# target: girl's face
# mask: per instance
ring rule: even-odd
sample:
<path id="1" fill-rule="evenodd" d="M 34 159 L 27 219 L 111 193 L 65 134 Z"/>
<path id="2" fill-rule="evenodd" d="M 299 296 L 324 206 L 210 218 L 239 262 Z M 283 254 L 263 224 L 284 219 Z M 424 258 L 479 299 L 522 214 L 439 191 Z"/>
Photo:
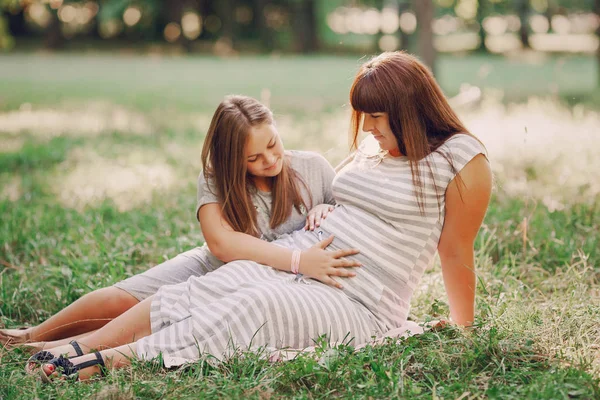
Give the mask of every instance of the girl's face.
<path id="1" fill-rule="evenodd" d="M 247 163 L 247 169 L 248 173 L 256 177 L 275 177 L 281 172 L 283 165 L 284 148 L 275 126 L 272 124 L 265 123 L 251 128 L 248 137 L 246 145 L 245 152 Z"/>
<path id="2" fill-rule="evenodd" d="M 397 140 L 392 132 L 389 122 L 389 117 L 387 113 L 381 112 L 375 113 L 364 113 L 363 126 L 363 131 L 366 132 L 371 133 L 378 142 L 381 149 L 389 151 L 391 155 L 395 156 L 400 155 L 399 153 Z"/>

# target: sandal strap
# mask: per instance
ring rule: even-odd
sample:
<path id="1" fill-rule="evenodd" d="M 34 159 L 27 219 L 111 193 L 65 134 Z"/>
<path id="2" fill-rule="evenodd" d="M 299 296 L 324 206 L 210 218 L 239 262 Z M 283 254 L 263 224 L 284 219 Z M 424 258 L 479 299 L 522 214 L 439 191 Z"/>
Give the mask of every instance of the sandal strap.
<path id="1" fill-rule="evenodd" d="M 68 343 L 72 346 L 78 356 L 80 356 L 84 355 L 84 353 L 81 348 L 79 344 L 75 339 Z"/>
<path id="2" fill-rule="evenodd" d="M 92 366 L 99 365 L 100 367 L 101 374 L 104 375 L 106 367 L 102 356 L 97 350 L 94 354 L 96 357 L 96 359 L 83 362 L 75 365 L 71 362 L 71 364 L 76 371 L 78 371 L 84 368 L 90 367 Z"/>
<path id="3" fill-rule="evenodd" d="M 42 363 L 49 362 L 55 358 L 54 354 L 48 351 L 43 350 L 36 353 L 29 358 L 27 362 L 29 363 L 33 362 Z"/>

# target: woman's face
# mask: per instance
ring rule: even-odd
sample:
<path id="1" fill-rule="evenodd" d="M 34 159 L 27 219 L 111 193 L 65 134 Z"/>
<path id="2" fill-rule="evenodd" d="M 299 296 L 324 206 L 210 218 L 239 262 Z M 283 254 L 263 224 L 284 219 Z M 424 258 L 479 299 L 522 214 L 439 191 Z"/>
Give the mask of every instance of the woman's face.
<path id="1" fill-rule="evenodd" d="M 283 165 L 284 148 L 275 126 L 273 124 L 265 123 L 251 128 L 247 140 L 245 151 L 247 162 L 247 169 L 248 173 L 256 177 L 275 177 L 281 172 Z"/>
<path id="2" fill-rule="evenodd" d="M 363 131 L 372 134 L 374 138 L 378 141 L 381 149 L 389 151 L 393 155 L 399 155 L 397 140 L 392 132 L 389 122 L 389 117 L 387 113 L 381 112 L 375 113 L 364 113 L 363 126 Z"/>

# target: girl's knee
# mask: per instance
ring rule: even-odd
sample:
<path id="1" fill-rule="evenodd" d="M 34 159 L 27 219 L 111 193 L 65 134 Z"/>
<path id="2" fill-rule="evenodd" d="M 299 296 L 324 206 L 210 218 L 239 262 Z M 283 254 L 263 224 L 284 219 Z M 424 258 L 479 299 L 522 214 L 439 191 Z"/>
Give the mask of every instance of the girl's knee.
<path id="1" fill-rule="evenodd" d="M 116 287 L 106 287 L 95 291 L 89 294 L 94 296 L 94 299 L 97 304 L 108 311 L 116 312 L 119 314 L 126 311 L 139 303 L 139 301 L 133 296 L 127 292 Z"/>

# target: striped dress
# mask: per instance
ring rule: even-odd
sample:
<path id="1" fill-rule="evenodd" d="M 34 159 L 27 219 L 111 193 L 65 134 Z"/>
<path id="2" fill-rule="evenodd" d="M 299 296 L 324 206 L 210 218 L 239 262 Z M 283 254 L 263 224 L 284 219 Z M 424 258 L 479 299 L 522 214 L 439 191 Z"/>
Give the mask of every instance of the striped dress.
<path id="1" fill-rule="evenodd" d="M 223 360 L 238 350 L 304 348 L 312 346 L 320 336 L 332 343 L 360 344 L 403 325 L 407 321 L 412 294 L 435 254 L 444 222 L 444 194 L 449 183 L 472 158 L 485 151 L 480 142 L 467 134 L 454 135 L 438 149 L 420 162 L 421 178 L 423 185 L 422 212 L 416 197 L 409 163 L 406 157 L 379 156 L 377 142 L 370 137 L 362 142 L 353 160 L 339 172 L 333 183 L 333 193 L 338 206 L 316 231 L 298 231 L 272 242 L 289 248 L 305 249 L 333 234 L 335 239 L 328 249 L 357 248 L 362 252 L 354 257 L 364 265 L 355 269 L 356 277 L 339 278 L 344 287 L 337 289 L 312 279 L 301 279 L 290 273 L 249 261 L 234 261 L 205 276 L 191 278 L 185 283 L 162 287 L 151 304 L 151 335 L 138 340 L 136 350 L 140 358 L 151 359 L 161 354 L 167 367 L 194 361 L 207 354 Z"/>

